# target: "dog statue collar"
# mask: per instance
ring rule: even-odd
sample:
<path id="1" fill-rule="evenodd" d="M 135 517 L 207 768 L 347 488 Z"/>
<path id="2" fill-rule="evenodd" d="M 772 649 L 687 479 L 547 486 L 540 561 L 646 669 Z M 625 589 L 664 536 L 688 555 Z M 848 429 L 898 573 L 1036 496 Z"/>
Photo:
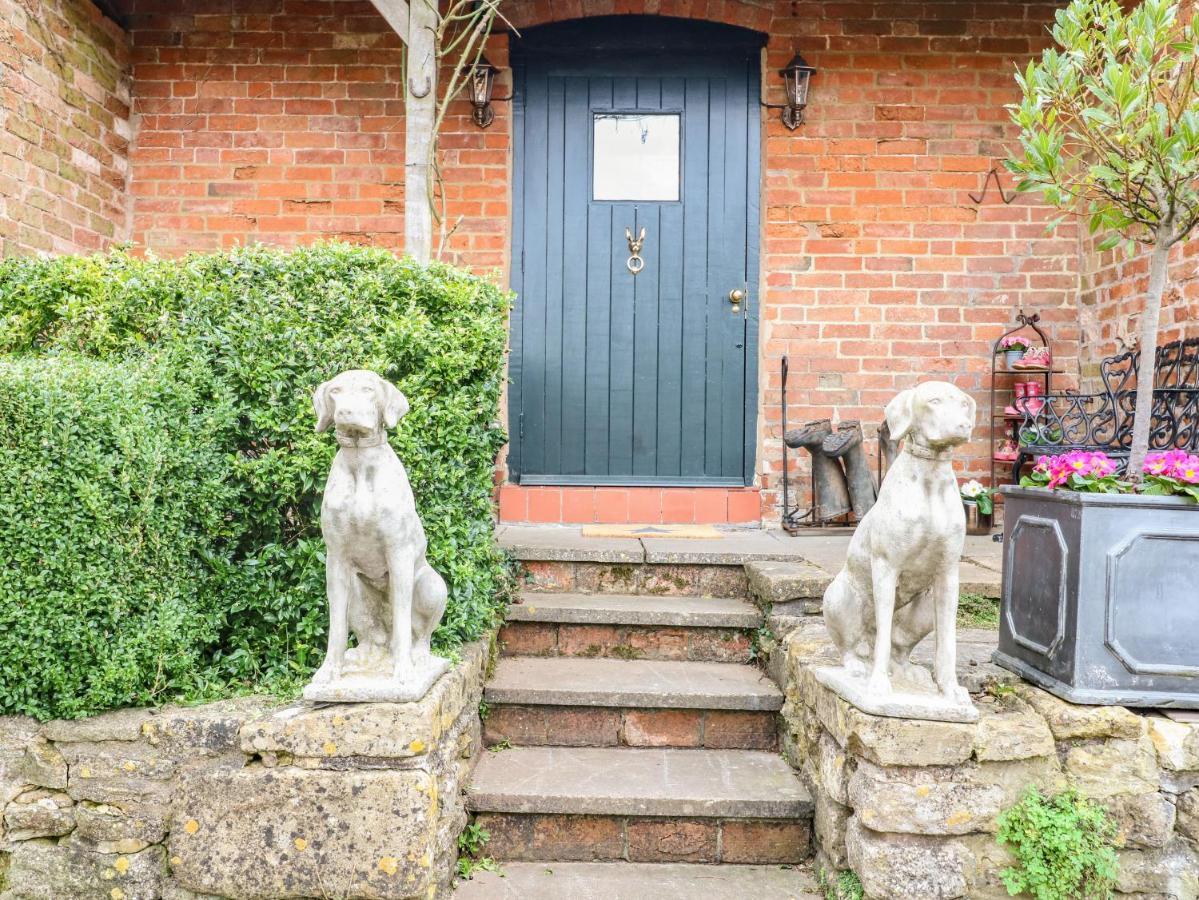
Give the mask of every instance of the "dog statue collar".
<path id="1" fill-rule="evenodd" d="M 349 437 L 345 437 L 340 434 L 336 435 L 338 443 L 341 447 L 349 449 L 365 449 L 380 446 L 384 441 L 384 434 L 381 432 L 356 440 Z"/>
<path id="2" fill-rule="evenodd" d="M 949 458 L 949 450 L 942 450 L 938 451 L 926 446 L 918 444 L 911 440 L 904 440 L 903 451 L 908 453 L 918 458 L 938 461 L 942 461 Z"/>

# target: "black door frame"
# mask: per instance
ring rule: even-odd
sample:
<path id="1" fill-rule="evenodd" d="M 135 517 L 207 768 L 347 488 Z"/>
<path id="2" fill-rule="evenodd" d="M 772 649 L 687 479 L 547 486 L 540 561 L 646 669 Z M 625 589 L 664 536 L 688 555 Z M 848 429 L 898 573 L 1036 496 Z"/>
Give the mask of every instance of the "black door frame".
<path id="1" fill-rule="evenodd" d="M 603 16 L 537 26 L 510 37 L 510 57 L 514 78 L 512 113 L 512 212 L 510 286 L 514 292 L 522 285 L 524 269 L 524 120 L 527 96 L 525 86 L 526 60 L 536 57 L 539 62 L 561 60 L 575 72 L 594 69 L 597 74 L 620 76 L 658 75 L 661 57 L 688 57 L 686 67 L 703 73 L 705 54 L 761 50 L 768 36 L 748 29 L 706 21 L 657 16 Z M 509 431 L 508 477 L 511 483 L 527 485 L 745 487 L 754 483 L 757 441 L 760 310 L 760 263 L 762 143 L 760 110 L 753 108 L 749 119 L 760 127 L 748 129 L 746 211 L 745 374 L 743 428 L 744 435 L 743 470 L 740 478 L 710 478 L 631 476 L 603 482 L 590 475 L 533 476 L 522 474 L 521 457 L 523 430 L 520 337 L 522 333 L 522 303 L 518 294 L 510 318 L 510 341 L 508 407 Z M 761 66 L 755 52 L 751 64 Z M 750 84 L 761 88 L 757 77 Z M 590 60 L 584 68 L 579 61 Z"/>

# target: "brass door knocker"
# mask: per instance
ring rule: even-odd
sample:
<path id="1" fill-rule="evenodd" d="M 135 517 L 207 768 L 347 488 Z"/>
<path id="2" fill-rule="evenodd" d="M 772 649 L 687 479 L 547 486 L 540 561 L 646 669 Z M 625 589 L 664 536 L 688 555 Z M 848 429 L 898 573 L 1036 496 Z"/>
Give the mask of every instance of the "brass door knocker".
<path id="1" fill-rule="evenodd" d="M 626 227 L 626 238 L 630 252 L 630 256 L 626 264 L 630 272 L 635 276 L 644 268 L 644 261 L 640 254 L 646 235 L 646 228 L 642 228 L 638 237 L 634 238 L 632 231 Z"/>

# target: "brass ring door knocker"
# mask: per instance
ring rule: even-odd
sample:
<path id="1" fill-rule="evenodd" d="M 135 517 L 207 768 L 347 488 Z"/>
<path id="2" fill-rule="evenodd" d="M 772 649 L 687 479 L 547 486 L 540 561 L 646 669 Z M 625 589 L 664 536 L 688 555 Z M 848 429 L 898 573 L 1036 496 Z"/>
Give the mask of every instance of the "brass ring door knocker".
<path id="1" fill-rule="evenodd" d="M 631 230 L 626 227 L 626 238 L 630 252 L 630 256 L 626 264 L 629 271 L 635 276 L 644 268 L 644 261 L 640 254 L 646 235 L 646 230 L 643 226 L 639 234 L 635 239 Z"/>

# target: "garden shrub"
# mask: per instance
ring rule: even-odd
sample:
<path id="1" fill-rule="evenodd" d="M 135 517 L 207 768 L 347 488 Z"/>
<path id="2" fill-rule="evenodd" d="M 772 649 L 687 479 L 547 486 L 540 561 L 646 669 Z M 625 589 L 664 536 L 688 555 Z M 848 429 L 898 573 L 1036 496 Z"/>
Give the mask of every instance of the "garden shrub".
<path id="1" fill-rule="evenodd" d="M 1098 900 L 1111 897 L 1117 873 L 1117 857 L 1112 845 L 1117 828 L 1102 807 L 1071 790 L 1047 798 L 1035 788 L 1030 788 L 1018 803 L 999 816 L 997 839 L 1011 850 L 1017 863 L 1000 873 L 1010 895 L 1026 894 L 1037 900 Z"/>
<path id="2" fill-rule="evenodd" d="M 222 514 L 235 499 L 228 458 L 219 445 L 233 418 L 228 403 L 200 402 L 186 380 L 173 377 L 189 365 L 166 366 L 147 360 L 108 363 L 74 358 L 23 358 L 0 361 L 0 569 L 0 708 L 41 716 L 69 715 L 116 706 L 148 703 L 186 688 L 205 648 L 215 635 L 210 608 L 212 581 L 194 563 L 229 537 Z"/>
<path id="3" fill-rule="evenodd" d="M 505 437 L 497 424 L 505 339 L 506 295 L 488 281 L 445 266 L 416 264 L 379 250 L 330 244 L 290 251 L 253 248 L 177 260 L 138 259 L 119 252 L 104 256 L 0 261 L 0 353 L 45 357 L 68 352 L 102 362 L 165 354 L 175 378 L 208 408 L 229 408 L 231 427 L 215 432 L 231 494 L 220 508 L 221 539 L 195 547 L 194 577 L 212 585 L 201 654 L 188 694 L 203 697 L 250 689 L 293 690 L 323 658 L 326 623 L 323 546 L 319 525 L 319 498 L 336 446 L 330 434 L 316 435 L 310 395 L 319 383 L 348 368 L 370 368 L 401 387 L 412 407 L 390 438 L 407 469 L 429 540 L 429 561 L 446 577 L 452 596 L 434 645 L 442 651 L 480 635 L 493 620 L 504 571 L 492 538 L 493 461 Z"/>

